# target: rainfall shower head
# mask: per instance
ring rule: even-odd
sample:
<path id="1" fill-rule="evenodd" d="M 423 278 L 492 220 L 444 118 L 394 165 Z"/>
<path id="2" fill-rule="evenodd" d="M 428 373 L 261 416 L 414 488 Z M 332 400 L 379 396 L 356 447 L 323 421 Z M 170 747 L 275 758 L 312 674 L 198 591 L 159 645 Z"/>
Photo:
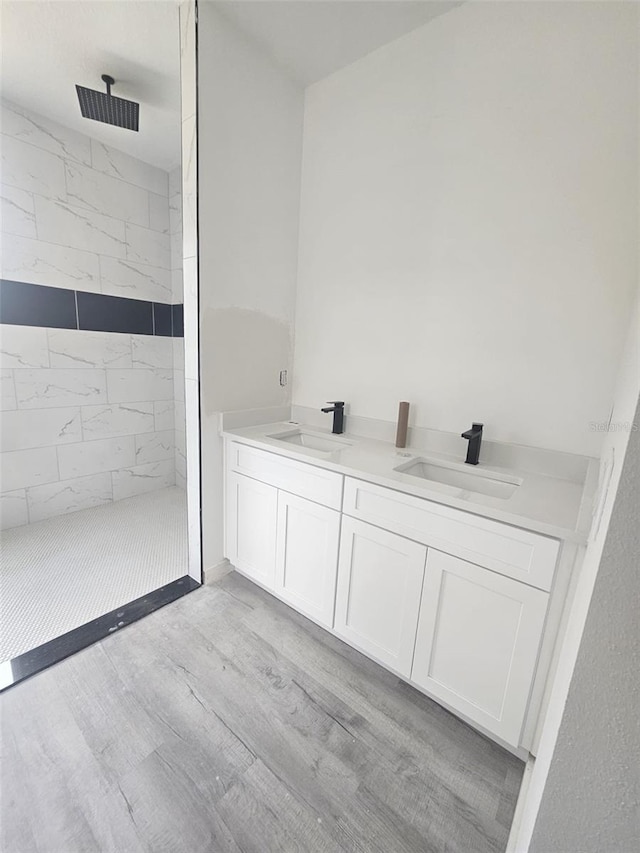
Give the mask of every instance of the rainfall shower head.
<path id="1" fill-rule="evenodd" d="M 131 130 L 138 131 L 139 111 L 139 104 L 135 102 L 116 97 L 111 95 L 111 87 L 115 81 L 111 76 L 105 74 L 100 78 L 105 82 L 107 89 L 106 93 L 86 88 L 76 84 L 76 88 L 83 117 Z"/>

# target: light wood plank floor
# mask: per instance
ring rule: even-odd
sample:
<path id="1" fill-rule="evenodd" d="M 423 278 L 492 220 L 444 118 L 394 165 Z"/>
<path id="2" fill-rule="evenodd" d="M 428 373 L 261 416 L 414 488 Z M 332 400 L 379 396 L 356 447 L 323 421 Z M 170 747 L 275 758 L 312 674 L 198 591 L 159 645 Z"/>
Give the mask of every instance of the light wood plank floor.
<path id="1" fill-rule="evenodd" d="M 339 853 L 480 853 L 504 850 L 524 765 L 420 694 L 234 573 L 213 586 L 202 588 L 0 696 L 2 720 L 2 853 L 137 853 L 141 851 L 176 853 Z"/>

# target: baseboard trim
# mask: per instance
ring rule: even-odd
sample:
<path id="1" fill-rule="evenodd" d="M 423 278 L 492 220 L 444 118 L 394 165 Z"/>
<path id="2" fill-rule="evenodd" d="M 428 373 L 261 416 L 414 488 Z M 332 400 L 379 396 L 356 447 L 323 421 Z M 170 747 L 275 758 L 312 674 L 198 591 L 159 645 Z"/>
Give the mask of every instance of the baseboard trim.
<path id="1" fill-rule="evenodd" d="M 531 779 L 535 764 L 535 758 L 531 755 L 526 763 L 521 785 L 512 821 L 512 823 L 505 853 L 523 853 L 527 849 L 522 847 L 522 840 L 520 836 L 523 820 L 523 816 L 527 807 L 528 797 L 531 783 Z"/>
<path id="2" fill-rule="evenodd" d="M 217 582 L 232 571 L 233 567 L 227 558 L 226 558 L 214 566 L 205 569 L 203 574 L 204 580 L 204 584 L 211 584 Z"/>

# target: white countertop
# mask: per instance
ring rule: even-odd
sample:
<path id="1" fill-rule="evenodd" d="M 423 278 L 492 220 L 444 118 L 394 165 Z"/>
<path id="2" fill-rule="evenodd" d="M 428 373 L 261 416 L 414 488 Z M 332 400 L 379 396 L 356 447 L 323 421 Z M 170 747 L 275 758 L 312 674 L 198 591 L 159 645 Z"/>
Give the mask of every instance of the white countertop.
<path id="1" fill-rule="evenodd" d="M 273 434 L 285 432 L 300 428 L 319 436 L 331 437 L 330 431 L 291 422 L 278 422 L 241 428 L 224 430 L 222 434 L 228 438 L 290 458 L 496 520 L 562 539 L 577 542 L 586 542 L 591 520 L 591 509 L 597 477 L 597 466 L 592 466 L 584 482 L 575 482 L 529 471 L 502 468 L 480 464 L 473 469 L 479 474 L 485 472 L 518 477 L 523 481 L 510 498 L 495 498 L 426 480 L 393 469 L 414 457 L 428 459 L 434 462 L 463 463 L 463 459 L 440 453 L 420 451 L 408 447 L 401 450 L 389 443 L 346 433 L 335 438 L 350 444 L 330 453 L 301 447 L 268 437 Z"/>

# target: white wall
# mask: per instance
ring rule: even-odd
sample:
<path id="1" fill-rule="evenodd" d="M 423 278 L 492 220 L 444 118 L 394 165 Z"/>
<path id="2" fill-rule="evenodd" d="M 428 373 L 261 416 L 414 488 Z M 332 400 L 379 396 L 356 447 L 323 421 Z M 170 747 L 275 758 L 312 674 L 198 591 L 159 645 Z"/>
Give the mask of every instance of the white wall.
<path id="1" fill-rule="evenodd" d="M 487 438 L 585 454 L 598 454 L 602 437 L 589 423 L 606 421 L 637 269 L 637 6 L 617 3 L 467 3 L 306 89 L 305 106 L 299 265 L 296 329 L 294 404 L 317 407 L 330 398 L 347 400 L 352 414 L 394 420 L 399 400 L 411 400 L 414 425 L 456 432 L 483 420 Z"/>
<path id="2" fill-rule="evenodd" d="M 199 9 L 199 120 L 200 336 L 203 480 L 204 567 L 212 567 L 222 559 L 222 482 L 220 441 L 217 432 L 217 412 L 282 405 L 290 401 L 289 387 L 279 387 L 279 371 L 291 368 L 297 253 L 303 94 L 259 49 L 213 8 L 213 4 L 203 2 Z"/>
<path id="3" fill-rule="evenodd" d="M 174 396 L 174 350 L 179 367 L 183 342 L 168 337 L 2 325 L 0 329 L 0 364 L 2 379 L 2 436 L 0 440 L 2 488 L 1 526 L 12 527 L 175 484 L 176 460 L 183 471 L 175 443 Z M 0 276 L 8 280 L 164 303 L 173 302 L 170 255 L 170 217 L 167 173 L 21 107 L 2 101 L 2 199 Z"/>
<path id="4" fill-rule="evenodd" d="M 550 850 L 561 850 L 565 853 L 599 853 L 604 850 L 625 852 L 636 850 L 640 840 L 640 802 L 638 757 L 640 753 L 640 632 L 637 625 L 640 608 L 640 586 L 638 576 L 640 557 L 640 534 L 637 521 L 640 498 L 640 407 L 635 414 L 635 430 L 631 435 L 616 501 L 554 755 L 530 849 L 531 853 L 546 853 Z"/>
<path id="5" fill-rule="evenodd" d="M 639 801 L 637 757 L 640 746 L 640 727 L 638 721 L 640 646 L 638 629 L 640 540 L 637 526 L 640 491 L 640 304 L 631 311 L 631 321 L 619 374 L 610 428 L 605 434 L 598 510 L 580 573 L 566 635 L 520 825 L 509 849 L 542 853 L 552 850 L 564 853 L 598 853 L 604 849 L 624 853 L 637 849 Z"/>

